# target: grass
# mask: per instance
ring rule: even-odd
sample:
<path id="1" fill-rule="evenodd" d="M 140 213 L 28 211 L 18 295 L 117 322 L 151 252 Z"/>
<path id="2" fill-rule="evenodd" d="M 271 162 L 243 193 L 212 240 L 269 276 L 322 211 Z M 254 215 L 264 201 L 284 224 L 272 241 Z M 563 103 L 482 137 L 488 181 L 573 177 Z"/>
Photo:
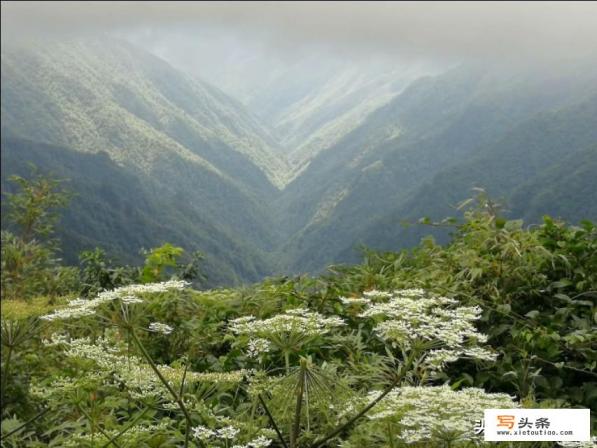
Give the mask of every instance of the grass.
<path id="1" fill-rule="evenodd" d="M 19 300 L 1 300 L 1 313 L 2 319 L 9 320 L 18 320 L 41 316 L 50 313 L 54 310 L 66 304 L 71 297 L 58 297 L 40 296 L 27 301 Z"/>

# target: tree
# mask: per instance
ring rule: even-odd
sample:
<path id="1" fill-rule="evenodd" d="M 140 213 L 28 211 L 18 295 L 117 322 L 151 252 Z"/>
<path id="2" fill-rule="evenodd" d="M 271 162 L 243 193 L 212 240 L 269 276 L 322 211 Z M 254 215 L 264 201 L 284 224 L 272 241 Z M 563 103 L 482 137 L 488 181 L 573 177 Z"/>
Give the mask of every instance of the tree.
<path id="1" fill-rule="evenodd" d="M 56 223 L 60 216 L 58 209 L 66 206 L 70 200 L 71 194 L 61 188 L 62 181 L 40 173 L 33 166 L 30 180 L 16 175 L 9 178 L 17 187 L 17 193 L 3 193 L 7 200 L 9 209 L 7 213 L 9 224 L 16 232 L 2 231 L 2 242 L 1 261 L 2 267 L 1 284 L 2 296 L 9 298 L 27 298 L 33 295 L 47 292 L 51 285 L 57 265 L 54 255 L 56 248 L 55 241 L 51 239 Z"/>
<path id="2" fill-rule="evenodd" d="M 146 253 L 145 265 L 141 275 L 141 279 L 143 283 L 149 283 L 163 280 L 167 269 L 176 267 L 178 259 L 179 259 L 185 251 L 180 247 L 174 246 L 170 243 L 166 243 L 161 246 L 153 249 Z"/>
<path id="3" fill-rule="evenodd" d="M 60 216 L 58 209 L 66 207 L 70 200 L 72 194 L 60 188 L 63 181 L 38 172 L 37 168 L 33 167 L 30 180 L 16 175 L 11 176 L 8 180 L 18 186 L 19 190 L 15 193 L 4 192 L 9 205 L 8 220 L 19 229 L 20 238 L 27 243 L 34 239 L 46 239 L 53 234 L 55 225 Z"/>

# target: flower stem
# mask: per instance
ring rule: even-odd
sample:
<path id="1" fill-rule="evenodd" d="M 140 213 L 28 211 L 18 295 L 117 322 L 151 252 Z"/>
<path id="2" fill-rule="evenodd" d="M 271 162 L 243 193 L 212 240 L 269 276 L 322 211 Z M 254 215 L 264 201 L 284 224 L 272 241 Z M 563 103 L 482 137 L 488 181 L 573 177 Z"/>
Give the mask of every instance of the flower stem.
<path id="1" fill-rule="evenodd" d="M 192 421 L 189 413 L 181 398 L 172 387 L 159 370 L 141 342 L 135 333 L 133 327 L 129 328 L 134 343 L 135 343 L 146 360 L 154 372 L 172 396 L 185 416 L 186 421 L 186 425 L 185 448 L 188 448 L 188 442 Z M 199 439 L 199 445 L 204 448 L 203 442 Z"/>
<path id="2" fill-rule="evenodd" d="M 289 352 L 285 350 L 284 354 L 285 366 L 286 374 L 287 376 L 290 372 L 290 367 Z"/>
<path id="3" fill-rule="evenodd" d="M 1 437 L 0 440 L 4 440 L 8 438 L 22 429 L 28 425 L 32 423 L 41 417 L 49 411 L 50 411 L 50 408 L 48 407 L 24 423 Z"/>
<path id="4" fill-rule="evenodd" d="M 120 445 L 116 442 L 114 438 L 111 438 L 98 424 L 97 428 L 100 433 L 109 440 L 109 444 L 113 444 L 116 448 L 120 448 Z M 93 428 L 94 428 L 96 427 L 95 423 L 95 419 L 80 406 L 78 404 L 77 406 L 80 411 L 90 422 Z M 92 441 L 93 439 L 93 435 L 96 429 L 92 429 Z"/>
<path id="5" fill-rule="evenodd" d="M 294 421 L 292 428 L 291 426 L 290 444 L 290 448 L 296 448 L 300 427 L 300 421 L 301 415 L 305 381 L 305 368 L 302 362 L 301 364 L 301 368 L 299 372 L 299 380 L 296 389 L 296 401 Z"/>
<path id="6" fill-rule="evenodd" d="M 323 446 L 326 442 L 354 424 L 359 419 L 362 417 L 388 394 L 392 391 L 406 374 L 412 363 L 416 355 L 412 354 L 406 357 L 405 362 L 401 370 L 392 383 L 385 388 L 381 394 L 358 413 L 346 422 L 338 427 L 330 433 L 319 440 L 314 442 L 311 446 L 311 448 L 317 448 Z"/>
<path id="7" fill-rule="evenodd" d="M 2 411 L 4 411 L 5 403 L 5 394 L 8 383 L 9 372 L 11 360 L 13 349 L 13 344 L 9 344 L 7 352 L 7 357 L 4 368 L 4 372 L 2 376 L 1 395 L 1 399 Z"/>
<path id="8" fill-rule="evenodd" d="M 318 441 L 314 442 L 311 448 L 317 448 L 321 446 L 326 442 L 354 424 L 357 420 L 364 416 L 364 415 L 387 395 L 399 382 L 400 378 L 396 378 L 381 394 L 358 413 L 345 423 L 341 425 L 334 430 L 323 438 Z"/>
<path id="9" fill-rule="evenodd" d="M 288 447 L 275 421 L 269 410 L 266 405 L 265 402 L 260 394 L 259 393 L 258 398 L 266 413 L 279 439 L 284 447 L 284 448 L 288 448 Z"/>

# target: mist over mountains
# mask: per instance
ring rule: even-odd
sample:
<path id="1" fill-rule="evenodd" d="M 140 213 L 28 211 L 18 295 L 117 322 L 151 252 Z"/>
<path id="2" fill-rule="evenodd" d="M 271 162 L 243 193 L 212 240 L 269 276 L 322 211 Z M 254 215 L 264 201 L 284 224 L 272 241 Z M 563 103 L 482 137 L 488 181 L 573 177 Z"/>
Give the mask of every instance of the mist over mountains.
<path id="1" fill-rule="evenodd" d="M 211 286 L 256 281 L 268 275 L 317 271 L 329 264 L 355 261 L 360 243 L 385 251 L 413 246 L 430 228 L 399 225 L 427 215 L 438 219 L 455 213 L 451 206 L 470 196 L 472 187 L 485 187 L 491 196 L 505 200 L 511 216 L 537 223 L 545 213 L 571 221 L 597 218 L 597 70 L 592 64 L 515 66 L 467 63 L 442 67 L 396 63 L 353 64 L 321 61 L 319 72 L 311 70 L 318 62 L 311 59 L 273 71 L 261 83 L 256 75 L 247 90 L 239 87 L 243 76 L 207 82 L 126 41 L 104 36 L 2 46 L 2 191 L 11 191 L 7 179 L 10 174 L 27 175 L 29 162 L 68 181 L 66 186 L 77 193 L 62 221 L 63 257 L 73 263 L 81 250 L 100 246 L 123 261 L 134 262 L 140 250 L 167 242 L 206 253 L 205 268 Z"/>

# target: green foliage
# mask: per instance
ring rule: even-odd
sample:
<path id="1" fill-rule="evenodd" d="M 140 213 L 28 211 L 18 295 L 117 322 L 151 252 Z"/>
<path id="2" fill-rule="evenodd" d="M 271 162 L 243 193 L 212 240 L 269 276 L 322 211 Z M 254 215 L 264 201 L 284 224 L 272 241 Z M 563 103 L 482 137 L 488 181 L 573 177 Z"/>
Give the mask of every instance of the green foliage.
<path id="1" fill-rule="evenodd" d="M 71 195 L 61 188 L 61 181 L 49 176 L 41 175 L 34 166 L 29 180 L 19 176 L 12 176 L 8 179 L 17 186 L 17 193 L 4 192 L 8 205 L 8 220 L 18 233 L 2 230 L 2 260 L 1 289 L 3 298 L 30 298 L 35 295 L 44 294 L 56 295 L 65 294 L 77 289 L 78 281 L 76 269 L 61 267 L 55 257 L 56 241 L 51 239 L 56 223 L 60 216 L 57 209 L 66 206 Z"/>
<path id="2" fill-rule="evenodd" d="M 81 270 L 80 274 L 81 282 L 81 293 L 85 296 L 91 296 L 96 294 L 103 290 L 107 290 L 133 283 L 139 278 L 140 272 L 139 268 L 128 266 L 116 266 L 113 261 L 107 258 L 104 249 L 96 248 L 92 251 L 83 251 L 80 255 L 80 262 Z"/>
<path id="3" fill-rule="evenodd" d="M 11 299 L 18 298 L 28 298 L 45 290 L 45 282 L 48 270 L 51 266 L 51 257 L 52 251 L 46 246 L 35 241 L 26 241 L 8 231 L 2 231 L 1 236 L 2 269 L 1 273 L 2 297 Z"/>
<path id="4" fill-rule="evenodd" d="M 555 400 L 561 403 L 594 408 L 597 404 L 597 386 L 595 372 L 597 357 L 597 338 L 594 330 L 597 292 L 597 231 L 592 223 L 585 222 L 580 226 L 570 226 L 546 217 L 543 225 L 526 230 L 520 221 L 504 219 L 486 197 L 481 195 L 478 203 L 464 212 L 464 221 L 456 226 L 452 242 L 443 248 L 430 239 L 425 239 L 417 249 L 396 253 L 381 253 L 368 251 L 365 265 L 340 269 L 342 278 L 358 280 L 358 287 L 368 287 L 372 284 L 380 284 L 389 288 L 407 285 L 429 288 L 438 292 L 455 296 L 465 303 L 482 306 L 484 313 L 480 328 L 489 335 L 489 343 L 502 354 L 493 368 L 481 370 L 459 363 L 447 372 L 447 377 L 458 378 L 465 384 L 514 393 L 523 400 Z"/>
<path id="5" fill-rule="evenodd" d="M 177 247 L 165 242 L 162 246 L 154 248 L 148 251 L 144 251 L 145 255 L 145 262 L 140 274 L 140 278 L 142 282 L 147 283 L 161 281 L 167 278 L 176 278 L 190 282 L 201 283 L 205 281 L 206 277 L 200 270 L 200 265 L 204 258 L 203 254 L 199 251 L 195 251 L 188 255 L 181 247 Z"/>
<path id="6" fill-rule="evenodd" d="M 490 392 L 481 399 L 507 404 L 511 394 L 525 407 L 595 407 L 597 346 L 594 331 L 597 282 L 597 229 L 590 222 L 575 227 L 546 217 L 542 226 L 527 227 L 501 216 L 500 207 L 481 192 L 476 200 L 462 203 L 463 216 L 434 223 L 453 227 L 453 240 L 444 247 L 427 238 L 413 250 L 387 253 L 366 250 L 363 264 L 332 267 L 328 274 L 316 277 L 275 278 L 240 289 L 198 291 L 148 284 L 125 286 L 94 299 L 58 307 L 58 312 L 88 305 L 93 313 L 63 321 L 55 319 L 22 334 L 18 326 L 6 327 L 8 334 L 2 356 L 7 406 L 3 410 L 4 434 L 31 419 L 36 419 L 6 440 L 17 446 L 67 445 L 96 447 L 106 445 L 109 436 L 124 432 L 116 441 L 120 446 L 183 446 L 188 433 L 192 444 L 218 447 L 233 446 L 233 441 L 221 437 L 228 427 L 234 434 L 234 444 L 247 445 L 261 437 L 272 440 L 271 446 L 281 446 L 276 427 L 287 445 L 298 448 L 322 446 L 478 446 L 460 420 L 473 419 L 483 405 L 469 397 L 480 397 L 470 386 Z M 474 320 L 477 331 L 487 334 L 486 353 L 464 345 L 478 360 L 466 356 L 438 365 L 433 351 L 440 339 L 428 345 L 417 335 L 438 318 L 460 314 Z M 168 244 L 151 251 L 154 270 L 176 274 L 181 249 Z M 46 302 L 14 307 L 11 301 L 10 320 L 22 320 L 22 328 L 29 328 L 26 320 L 48 311 Z M 91 277 L 112 265 L 98 250 L 86 254 Z M 419 432 L 405 431 L 403 418 L 417 422 Z M 173 388 L 168 391 L 152 369 L 152 362 Z M 402 290 L 394 306 L 385 291 Z M 414 315 L 431 305 L 434 318 Z M 437 426 L 427 416 L 436 414 L 447 425 Z M 51 412 L 35 417 L 49 406 Z M 410 325 L 405 335 L 402 324 Z"/>
<path id="7" fill-rule="evenodd" d="M 190 281 L 203 282 L 208 279 L 200 270 L 200 266 L 204 259 L 203 253 L 199 251 L 194 251 L 183 262 L 176 264 L 176 277 L 183 280 Z"/>
<path id="8" fill-rule="evenodd" d="M 32 161 L 63 178 L 69 178 L 68 188 L 77 191 L 56 230 L 56 237 L 60 238 L 61 256 L 66 264 L 77 265 L 80 253 L 98 247 L 105 251 L 108 258 L 118 260 L 119 264 L 137 266 L 145 261 L 140 249 L 157 247 L 167 241 L 186 250 L 188 256 L 182 263 L 190 263 L 191 254 L 199 249 L 204 256 L 200 271 L 207 276 L 201 286 L 232 285 L 262 279 L 271 270 L 269 257 L 261 247 L 271 247 L 273 224 L 269 212 L 235 187 L 221 185 L 215 175 L 207 173 L 193 174 L 193 184 L 180 183 L 173 192 L 170 187 L 163 187 L 158 178 L 142 176 L 136 171 L 113 162 L 106 153 L 93 154 L 74 151 L 67 147 L 60 147 L 17 139 L 6 139 L 2 137 L 2 180 L 16 173 L 24 177 L 28 175 L 27 161 Z M 2 213 L 2 229 L 11 229 L 6 213 Z M 3 190 L 10 190 L 11 184 L 3 184 Z M 190 167 L 184 165 L 179 168 L 185 170 Z"/>
<path id="9" fill-rule="evenodd" d="M 167 273 L 168 268 L 176 268 L 178 259 L 183 255 L 184 251 L 181 247 L 176 247 L 169 243 L 166 243 L 161 246 L 150 250 L 146 252 L 145 263 L 141 275 L 142 282 L 147 283 L 157 282 L 163 280 Z"/>
<path id="10" fill-rule="evenodd" d="M 9 181 L 17 185 L 18 193 L 3 192 L 7 199 L 9 208 L 8 215 L 9 220 L 17 227 L 20 236 L 23 241 L 28 242 L 34 239 L 45 239 L 52 235 L 56 223 L 60 216 L 57 209 L 66 207 L 70 199 L 70 194 L 61 189 L 62 181 L 39 173 L 34 166 L 28 179 L 16 175 L 10 176 Z"/>

